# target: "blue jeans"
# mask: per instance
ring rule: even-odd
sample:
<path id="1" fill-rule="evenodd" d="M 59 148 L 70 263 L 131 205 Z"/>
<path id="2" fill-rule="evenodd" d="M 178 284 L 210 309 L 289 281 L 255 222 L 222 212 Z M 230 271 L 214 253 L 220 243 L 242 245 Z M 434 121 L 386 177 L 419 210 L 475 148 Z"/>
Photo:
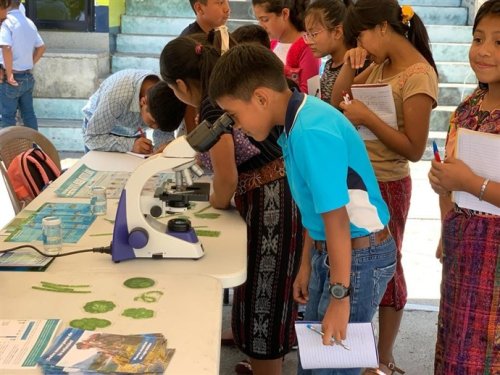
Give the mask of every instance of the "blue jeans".
<path id="1" fill-rule="evenodd" d="M 35 81 L 33 75 L 30 73 L 14 73 L 14 79 L 18 82 L 19 86 L 13 86 L 5 82 L 0 84 L 0 100 L 2 104 L 1 112 L 2 114 L 2 127 L 12 126 L 16 126 L 16 113 L 19 108 L 24 125 L 38 131 L 38 125 L 33 106 L 33 90 Z"/>
<path id="2" fill-rule="evenodd" d="M 373 234 L 370 237 L 371 247 L 352 250 L 351 274 L 350 278 L 352 289 L 350 297 L 350 322 L 371 322 L 385 291 L 387 284 L 393 276 L 396 266 L 396 246 L 392 236 L 375 246 Z M 331 299 L 329 291 L 329 267 L 327 263 L 327 253 L 311 249 L 311 274 L 308 286 L 309 292 L 309 298 L 304 317 L 305 321 L 322 321 Z M 306 370 L 302 369 L 299 355 L 298 370 L 298 375 L 359 375 L 362 369 L 322 369 Z"/>

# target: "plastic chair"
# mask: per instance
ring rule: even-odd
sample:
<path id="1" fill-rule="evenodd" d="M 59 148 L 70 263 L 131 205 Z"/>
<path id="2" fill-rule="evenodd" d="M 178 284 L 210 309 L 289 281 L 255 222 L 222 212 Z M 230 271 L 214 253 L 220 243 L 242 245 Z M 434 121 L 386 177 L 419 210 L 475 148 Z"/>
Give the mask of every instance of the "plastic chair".
<path id="1" fill-rule="evenodd" d="M 18 200 L 10 182 L 6 171 L 14 158 L 21 153 L 33 147 L 34 144 L 38 145 L 54 162 L 61 170 L 60 158 L 56 148 L 49 139 L 39 132 L 27 127 L 21 126 L 12 126 L 0 130 L 0 162 L 0 167 L 3 179 L 6 181 L 6 186 L 16 214 L 23 208 L 21 202 Z"/>

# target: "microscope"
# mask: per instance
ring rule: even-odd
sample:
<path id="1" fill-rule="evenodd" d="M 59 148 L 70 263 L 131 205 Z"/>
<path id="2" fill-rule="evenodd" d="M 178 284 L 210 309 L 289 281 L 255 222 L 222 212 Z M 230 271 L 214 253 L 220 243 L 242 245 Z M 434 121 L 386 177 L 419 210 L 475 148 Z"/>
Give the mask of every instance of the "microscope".
<path id="1" fill-rule="evenodd" d="M 193 179 L 201 176 L 204 172 L 196 163 L 195 157 L 197 152 L 206 152 L 218 141 L 223 134 L 231 134 L 234 121 L 228 114 L 224 114 L 212 124 L 206 120 L 201 123 L 189 135 L 179 137 L 167 145 L 161 154 L 149 158 L 134 171 L 127 182 L 119 200 L 115 221 L 111 246 L 112 261 L 117 262 L 125 260 L 139 258 L 163 259 L 168 258 L 185 258 L 198 259 L 204 255 L 203 247 L 189 221 L 185 219 L 176 218 L 169 220 L 167 224 L 160 222 L 157 218 L 165 205 L 156 205 L 145 204 L 141 198 L 141 194 L 145 183 L 153 176 L 161 172 L 175 172 L 175 184 L 161 187 L 160 193 L 156 192 L 155 197 L 160 200 L 166 202 L 166 206 L 187 207 L 195 189 L 189 189 L 194 185 Z"/>

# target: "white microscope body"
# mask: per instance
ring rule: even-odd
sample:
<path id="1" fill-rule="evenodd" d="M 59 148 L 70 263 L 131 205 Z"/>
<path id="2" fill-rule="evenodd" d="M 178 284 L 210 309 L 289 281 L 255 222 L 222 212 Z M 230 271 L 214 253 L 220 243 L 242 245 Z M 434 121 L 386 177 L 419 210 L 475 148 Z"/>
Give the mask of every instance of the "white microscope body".
<path id="1" fill-rule="evenodd" d="M 202 172 L 195 162 L 196 153 L 206 151 L 212 147 L 219 139 L 222 134 L 230 132 L 234 121 L 225 113 L 212 125 L 207 122 L 202 122 L 190 135 L 180 137 L 171 142 L 162 153 L 149 158 L 132 173 L 121 195 L 117 211 L 111 247 L 112 260 L 116 262 L 129 259 L 140 258 L 190 258 L 197 259 L 203 256 L 204 252 L 203 248 L 188 220 L 182 219 L 172 219 L 166 224 L 159 221 L 151 215 L 143 212 L 141 208 L 141 195 L 144 185 L 152 176 L 165 171 L 172 171 L 176 173 L 176 185 L 179 191 L 193 184 L 191 173 L 197 176 L 201 176 Z"/>

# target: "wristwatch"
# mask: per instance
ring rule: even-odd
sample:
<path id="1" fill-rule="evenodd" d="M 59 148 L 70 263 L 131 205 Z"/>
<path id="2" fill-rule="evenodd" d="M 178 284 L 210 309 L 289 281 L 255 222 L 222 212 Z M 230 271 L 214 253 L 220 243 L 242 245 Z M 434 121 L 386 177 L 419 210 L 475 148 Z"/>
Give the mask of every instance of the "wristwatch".
<path id="1" fill-rule="evenodd" d="M 330 294 L 333 298 L 338 299 L 342 299 L 350 295 L 351 291 L 351 286 L 347 287 L 346 287 L 341 283 L 332 283 L 334 284 L 330 284 L 329 289 Z"/>

